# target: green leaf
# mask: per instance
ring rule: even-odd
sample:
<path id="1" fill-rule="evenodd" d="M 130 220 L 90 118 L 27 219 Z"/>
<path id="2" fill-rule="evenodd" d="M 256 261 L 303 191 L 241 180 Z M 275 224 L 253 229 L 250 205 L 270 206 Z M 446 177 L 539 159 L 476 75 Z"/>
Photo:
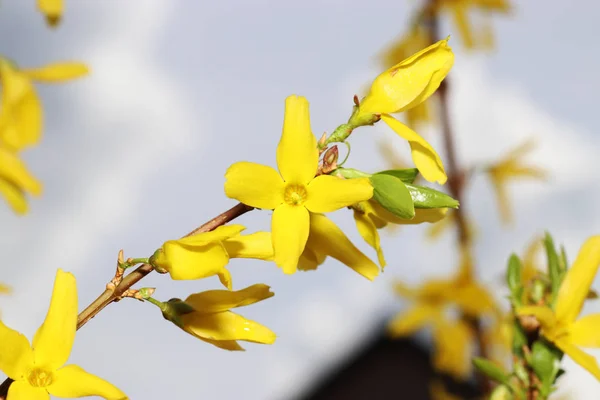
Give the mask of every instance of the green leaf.
<path id="1" fill-rule="evenodd" d="M 459 202 L 447 194 L 430 188 L 411 184 L 406 184 L 406 186 L 410 192 L 414 203 L 414 208 L 459 208 Z"/>
<path id="2" fill-rule="evenodd" d="M 514 303 L 516 302 L 520 303 L 522 290 L 521 274 L 522 268 L 521 262 L 518 256 L 513 253 L 510 257 L 508 262 L 506 280 L 507 280 L 507 284 L 511 293 L 511 297 Z"/>
<path id="3" fill-rule="evenodd" d="M 518 356 L 521 357 L 523 356 L 523 347 L 527 345 L 528 340 L 524 331 L 516 319 L 512 327 L 513 332 L 512 347 L 512 353 Z"/>
<path id="4" fill-rule="evenodd" d="M 515 396 L 514 398 L 511 388 L 507 385 L 500 385 L 495 388 L 494 389 L 490 395 L 489 400 L 514 400 Z"/>
<path id="5" fill-rule="evenodd" d="M 553 305 L 557 297 L 560 286 L 563 276 L 562 270 L 557 252 L 552 238 L 550 234 L 546 232 L 544 240 L 544 245 L 546 250 L 548 266 L 548 274 L 550 279 L 551 285 L 551 304 Z"/>
<path id="6" fill-rule="evenodd" d="M 394 176 L 401 180 L 405 183 L 412 184 L 416 178 L 419 172 L 418 168 L 411 168 L 409 169 L 403 169 L 387 170 L 378 172 L 378 174 L 385 174 Z"/>
<path id="7" fill-rule="evenodd" d="M 373 194 L 373 198 L 387 210 L 399 217 L 405 219 L 413 219 L 415 212 L 413 202 L 410 192 L 401 180 L 393 176 L 385 174 L 375 174 L 371 176 L 370 181 L 374 188 Z"/>
<path id="8" fill-rule="evenodd" d="M 531 366 L 542 383 L 541 388 L 542 395 L 549 395 L 552 390 L 552 387 L 560 370 L 560 361 L 561 353 L 552 344 L 539 340 L 533 343 L 532 349 Z"/>
<path id="9" fill-rule="evenodd" d="M 484 358 L 478 357 L 474 357 L 472 361 L 475 367 L 491 379 L 499 383 L 505 384 L 509 382 L 509 377 L 502 368 L 493 362 Z"/>

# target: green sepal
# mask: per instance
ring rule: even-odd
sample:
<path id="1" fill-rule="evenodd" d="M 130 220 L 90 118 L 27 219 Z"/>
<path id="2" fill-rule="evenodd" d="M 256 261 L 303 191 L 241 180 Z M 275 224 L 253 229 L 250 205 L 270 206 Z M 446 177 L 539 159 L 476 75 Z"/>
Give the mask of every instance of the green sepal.
<path id="1" fill-rule="evenodd" d="M 415 215 L 415 211 L 411 194 L 404 183 L 399 179 L 393 176 L 384 174 L 375 174 L 370 177 L 370 181 L 374 189 L 373 194 L 373 198 L 383 207 L 390 212 L 399 217 L 405 219 L 412 219 Z"/>
<path id="2" fill-rule="evenodd" d="M 509 380 L 509 377 L 502 368 L 493 362 L 484 358 L 478 357 L 474 357 L 472 360 L 474 366 L 480 371 L 491 379 L 499 383 L 504 384 L 508 384 Z"/>
<path id="3" fill-rule="evenodd" d="M 552 391 L 552 387 L 560 370 L 560 359 L 562 355 L 552 344 L 539 340 L 533 343 L 530 364 L 532 368 L 541 382 L 540 390 L 542 395 L 545 397 L 549 395 Z"/>
<path id="4" fill-rule="evenodd" d="M 385 174 L 394 176 L 402 181 L 406 184 L 412 184 L 418 175 L 420 171 L 416 168 L 410 168 L 408 169 L 401 169 L 387 170 L 378 172 L 378 174 Z"/>
<path id="5" fill-rule="evenodd" d="M 554 306 L 562 280 L 564 274 L 561 267 L 561 263 L 557 254 L 553 240 L 550 234 L 547 231 L 544 238 L 544 244 L 547 256 L 548 268 L 548 274 L 550 279 L 551 289 L 551 299 L 550 304 Z"/>
<path id="6" fill-rule="evenodd" d="M 347 179 L 362 178 L 370 178 L 372 175 L 356 169 L 350 168 L 338 168 L 332 172 L 331 175 L 335 175 L 338 174 L 342 176 Z"/>
<path id="7" fill-rule="evenodd" d="M 411 184 L 406 184 L 414 203 L 414 207 L 427 209 L 438 208 L 459 208 L 459 202 L 447 194 L 430 188 Z"/>
<path id="8" fill-rule="evenodd" d="M 520 260 L 518 256 L 513 253 L 509 258 L 508 262 L 507 269 L 506 279 L 508 287 L 511 293 L 511 301 L 514 307 L 518 307 L 521 306 L 521 301 L 523 290 L 521 279 L 522 271 L 522 265 Z"/>
<path id="9" fill-rule="evenodd" d="M 181 316 L 196 311 L 193 307 L 182 300 L 177 298 L 173 298 L 167 302 L 161 303 L 165 306 L 161 308 L 162 314 L 164 318 L 170 321 L 182 329 L 184 329 L 183 324 L 181 320 Z"/>

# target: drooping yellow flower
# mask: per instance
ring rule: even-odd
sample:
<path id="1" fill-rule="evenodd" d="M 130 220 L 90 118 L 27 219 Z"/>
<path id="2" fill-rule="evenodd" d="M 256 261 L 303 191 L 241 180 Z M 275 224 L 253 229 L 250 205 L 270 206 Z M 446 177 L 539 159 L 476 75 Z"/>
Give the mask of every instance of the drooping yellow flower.
<path id="1" fill-rule="evenodd" d="M 25 193 L 29 193 L 36 196 L 40 195 L 42 191 L 42 185 L 36 178 L 31 175 L 24 163 L 20 160 L 16 154 L 4 148 L 0 145 L 0 193 L 6 200 L 11 208 L 18 214 L 24 214 L 28 211 L 28 206 Z"/>
<path id="2" fill-rule="evenodd" d="M 389 223 L 400 225 L 411 225 L 425 223 L 425 222 L 434 223 L 444 218 L 447 212 L 447 208 L 427 209 L 415 209 L 415 217 L 409 220 L 400 218 L 386 210 L 376 201 L 372 199 L 361 203 L 353 207 L 354 213 L 354 217 L 357 228 L 364 240 L 377 252 L 379 264 L 382 268 L 386 265 L 385 260 L 380 244 L 380 238 L 378 230 L 386 227 Z"/>
<path id="3" fill-rule="evenodd" d="M 413 161 L 425 179 L 431 182 L 445 183 L 447 179 L 440 157 L 430 144 L 414 131 L 394 118 L 390 114 L 406 111 L 422 103 L 435 92 L 453 65 L 454 57 L 451 49 L 448 45 L 448 39 L 444 39 L 418 52 L 379 75 L 373 82 L 367 95 L 361 102 L 355 118 L 358 120 L 365 119 L 370 115 L 379 115 L 384 122 L 401 137 L 409 142 Z"/>
<path id="4" fill-rule="evenodd" d="M 264 344 L 273 344 L 277 336 L 270 329 L 254 321 L 245 318 L 231 311 L 231 309 L 256 303 L 271 297 L 275 294 L 270 291 L 269 286 L 262 284 L 256 284 L 238 291 L 214 290 L 193 294 L 185 299 L 185 303 L 193 308 L 192 312 L 181 315 L 181 328 L 191 335 L 220 348 L 228 350 L 244 350 L 237 341 L 245 341 Z"/>
<path id="5" fill-rule="evenodd" d="M 506 223 L 512 221 L 512 214 L 507 192 L 507 185 L 509 181 L 527 178 L 531 178 L 541 180 L 547 178 L 547 173 L 544 169 L 537 167 L 523 165 L 521 159 L 524 156 L 534 148 L 535 144 L 531 139 L 509 152 L 507 156 L 496 163 L 487 168 L 486 171 L 496 193 L 497 200 L 502 220 Z"/>
<path id="6" fill-rule="evenodd" d="M 478 11 L 487 14 L 506 14 L 510 9 L 510 4 L 505 0 L 442 0 L 436 2 L 439 11 L 445 11 L 450 13 L 454 24 L 459 33 L 464 45 L 467 49 L 486 48 L 491 48 L 493 44 L 493 34 L 488 20 L 482 28 L 474 29 L 470 14 L 473 11 Z"/>
<path id="7" fill-rule="evenodd" d="M 332 221 L 323 215 L 310 213 L 310 231 L 306 246 L 299 260 L 298 269 L 303 270 L 313 270 L 323 263 L 328 256 L 338 260 L 369 280 L 373 280 L 379 273 L 379 268 L 352 243 L 346 236 L 340 228 L 335 225 Z"/>
<path id="8" fill-rule="evenodd" d="M 5 59 L 0 58 L 0 82 L 2 86 L 2 96 L 0 112 L 0 143 L 12 150 L 18 151 L 38 143 L 42 134 L 42 110 L 41 103 L 32 82 L 53 83 L 63 82 L 87 75 L 88 69 L 84 64 L 72 62 L 50 64 L 44 67 L 32 69 L 20 69 Z"/>
<path id="9" fill-rule="evenodd" d="M 277 162 L 279 173 L 271 167 L 249 162 L 239 162 L 232 165 L 226 172 L 225 192 L 227 196 L 254 207 L 274 210 L 271 224 L 275 263 L 282 268 L 284 272 L 290 274 L 296 271 L 299 258 L 304 249 L 309 235 L 310 223 L 309 212 L 320 213 L 330 212 L 371 198 L 373 189 L 367 178 L 345 179 L 328 175 L 315 176 L 318 166 L 318 153 L 316 140 L 311 131 L 308 101 L 303 97 L 291 96 L 286 99 L 283 133 L 277 149 Z"/>
<path id="10" fill-rule="evenodd" d="M 415 24 L 408 34 L 402 36 L 399 41 L 393 42 L 383 53 L 380 57 L 380 59 L 385 68 L 389 68 L 406 59 L 406 58 L 431 44 L 427 30 L 421 24 Z M 405 111 L 404 114 L 408 126 L 414 129 L 417 125 L 431 122 L 432 118 L 431 104 L 426 101 Z"/>
<path id="11" fill-rule="evenodd" d="M 567 272 L 559 290 L 554 309 L 544 306 L 526 306 L 517 310 L 518 315 L 534 315 L 541 324 L 541 334 L 548 340 L 600 380 L 600 367 L 594 357 L 584 352 L 580 347 L 600 348 L 600 314 L 593 314 L 578 318 L 600 264 L 600 236 L 592 236 L 583 244 L 573 265 Z"/>
<path id="12" fill-rule="evenodd" d="M 50 399 L 50 395 L 61 398 L 71 398 L 89 396 L 97 396 L 112 400 L 127 400 L 126 395 L 110 383 L 85 371 L 77 365 L 64 365 L 68 360 L 75 337 L 77 320 L 77 290 L 74 276 L 59 269 L 56 276 L 52 297 L 46 319 L 35 335 L 32 344 L 23 335 L 0 322 L 0 369 L 9 377 L 14 380 L 8 391 L 8 399 L 33 399 L 37 400 Z"/>
<path id="13" fill-rule="evenodd" d="M 64 9 L 64 0 L 37 0 L 38 8 L 45 16 L 47 24 L 51 27 L 56 27 L 60 23 Z"/>
<path id="14" fill-rule="evenodd" d="M 249 235 L 239 235 L 246 228 L 241 225 L 223 225 L 210 232 L 201 233 L 181 239 L 166 241 L 158 251 L 152 256 L 151 263 L 159 269 L 169 273 L 173 280 L 188 280 L 199 279 L 217 275 L 222 284 L 231 290 L 232 286 L 230 272 L 225 268 L 231 258 L 252 258 L 270 260 L 274 257 L 269 233 L 259 232 Z"/>

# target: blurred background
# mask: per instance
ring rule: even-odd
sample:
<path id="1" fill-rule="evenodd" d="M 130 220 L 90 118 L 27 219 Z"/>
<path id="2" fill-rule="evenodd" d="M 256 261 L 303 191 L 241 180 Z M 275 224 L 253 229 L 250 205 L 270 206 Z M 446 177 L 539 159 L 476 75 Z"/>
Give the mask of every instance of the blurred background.
<path id="1" fill-rule="evenodd" d="M 44 140 L 23 155 L 33 174 L 45 183 L 43 197 L 30 201 L 31 213 L 21 218 L 4 206 L 0 206 L 2 266 L 1 280 L 13 287 L 14 294 L 0 298 L 3 322 L 31 337 L 45 316 L 57 267 L 76 273 L 81 309 L 94 299 L 113 275 L 118 250 L 123 248 L 127 258 L 150 255 L 166 239 L 177 238 L 236 203 L 223 195 L 224 172 L 232 162 L 245 160 L 275 166 L 275 151 L 281 132 L 285 96 L 298 93 L 311 102 L 311 124 L 315 135 L 331 131 L 350 116 L 353 94 L 363 94 L 364 88 L 383 69 L 375 56 L 406 31 L 417 2 L 372 0 L 368 2 L 329 0 L 296 2 L 267 0 L 207 2 L 142 0 L 68 1 L 61 27 L 50 32 L 32 1 L 4 0 L 0 8 L 1 53 L 28 68 L 66 59 L 86 62 L 92 70 L 90 77 L 56 87 L 38 85 L 45 112 Z M 449 34 L 457 59 L 451 74 L 451 109 L 460 163 L 468 164 L 497 159 L 529 137 L 536 138 L 538 146 L 528 159 L 551 173 L 549 181 L 512 184 L 510 193 L 515 209 L 515 222 L 509 227 L 501 226 L 489 181 L 475 178 L 464 202 L 478 228 L 475 252 L 480 278 L 503 300 L 503 271 L 510 252 L 522 253 L 531 238 L 549 230 L 573 260 L 585 238 L 600 231 L 599 138 L 595 133 L 600 117 L 595 109 L 600 85 L 594 28 L 600 12 L 600 5 L 584 0 L 514 3 L 511 15 L 493 19 L 495 52 L 466 52 L 452 23 L 442 24 L 443 35 Z M 244 315 L 269 327 L 279 335 L 275 346 L 245 345 L 246 352 L 229 353 L 196 340 L 165 321 L 154 306 L 127 300 L 111 305 L 79 332 L 70 361 L 116 384 L 133 399 L 297 399 L 315 396 L 326 380 L 383 340 L 385 322 L 408 305 L 392 293 L 392 283 L 397 277 L 410 284 L 451 274 L 458 262 L 452 233 L 433 243 L 423 240 L 424 225 L 381 234 L 388 267 L 373 283 L 332 259 L 316 271 L 286 276 L 272 263 L 234 259 L 230 265 L 236 290 L 258 282 L 271 285 L 276 297 L 240 311 Z M 377 148 L 382 140 L 409 161 L 408 145 L 383 126 L 357 130 L 352 136 L 351 166 L 372 172 L 389 167 Z M 176 282 L 153 273 L 142 286 L 157 286 L 156 297 L 163 300 L 221 287 L 216 277 L 194 282 Z M 591 375 L 565 357 L 567 373 L 561 390 L 573 399 L 592 399 L 599 385 Z M 376 388 L 385 379 L 395 379 L 396 397 L 425 399 L 428 391 L 410 396 L 411 374 L 391 363 L 385 375 L 374 375 L 369 383 Z M 395 343 L 397 360 L 426 360 L 431 337 L 425 332 L 414 340 Z M 376 257 L 357 234 L 350 212 L 342 210 L 330 215 L 368 256 Z M 238 219 L 252 231 L 269 229 L 270 212 L 257 210 Z M 436 127 L 422 129 L 425 136 L 442 152 Z M 598 304 L 589 304 L 583 312 L 600 311 Z M 426 361 L 422 366 L 423 376 L 430 374 Z"/>

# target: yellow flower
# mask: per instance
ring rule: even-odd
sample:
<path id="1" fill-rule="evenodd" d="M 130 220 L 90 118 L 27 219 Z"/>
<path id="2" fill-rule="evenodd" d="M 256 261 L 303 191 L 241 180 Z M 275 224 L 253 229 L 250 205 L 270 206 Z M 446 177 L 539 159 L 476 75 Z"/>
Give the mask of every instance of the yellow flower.
<path id="1" fill-rule="evenodd" d="M 374 80 L 366 97 L 361 102 L 355 119 L 359 120 L 369 115 L 380 115 L 382 120 L 400 136 L 409 142 L 413 161 L 425 179 L 431 182 L 437 181 L 441 184 L 445 183 L 447 179 L 441 159 L 431 145 L 410 128 L 393 118 L 390 114 L 408 110 L 422 103 L 435 92 L 453 65 L 454 56 L 446 38 L 409 57 L 381 74 Z"/>
<path id="2" fill-rule="evenodd" d="M 63 12 L 64 8 L 64 0 L 38 0 L 37 2 L 39 11 L 45 15 L 47 23 L 50 27 L 55 27 L 59 24 L 62 17 Z"/>
<path id="3" fill-rule="evenodd" d="M 226 172 L 225 192 L 227 196 L 253 207 L 274 210 L 271 224 L 275 263 L 289 274 L 296 272 L 299 258 L 303 251 L 309 234 L 310 224 L 309 212 L 319 213 L 330 212 L 350 205 L 371 198 L 373 189 L 367 178 L 345 179 L 328 175 L 315 176 L 318 166 L 318 153 L 316 140 L 311 131 L 308 101 L 303 97 L 291 96 L 286 99 L 283 133 L 277 149 L 277 163 L 280 173 L 271 167 L 249 162 L 239 162 L 232 165 Z"/>
<path id="4" fill-rule="evenodd" d="M 25 192 L 28 192 L 36 196 L 40 195 L 42 191 L 42 184 L 34 177 L 30 173 L 23 162 L 12 152 L 4 148 L 0 144 L 0 193 L 6 200 L 13 210 L 18 214 L 23 214 L 27 212 L 28 208 Z"/>
<path id="5" fill-rule="evenodd" d="M 403 225 L 412 225 L 427 222 L 434 223 L 444 218 L 447 208 L 427 209 L 415 209 L 415 217 L 409 220 L 399 218 L 383 208 L 376 200 L 371 200 L 362 202 L 353 207 L 355 223 L 360 234 L 367 243 L 377 252 L 379 263 L 383 269 L 386 264 L 380 244 L 380 237 L 377 230 L 386 227 L 389 223 Z"/>
<path id="6" fill-rule="evenodd" d="M 58 269 L 56 277 L 52 297 L 46 319 L 35 335 L 31 345 L 25 336 L 5 325 L 0 320 L 0 369 L 9 377 L 14 380 L 8 391 L 8 399 L 49 399 L 50 395 L 62 398 L 71 398 L 87 396 L 99 396 L 106 399 L 123 400 L 127 399 L 126 395 L 110 383 L 85 371 L 77 365 L 64 365 L 69 357 L 75 337 L 77 318 L 77 291 L 75 277 Z"/>
<path id="7" fill-rule="evenodd" d="M 245 350 L 236 342 L 239 340 L 257 343 L 268 344 L 274 343 L 276 336 L 271 330 L 256 322 L 247 319 L 231 311 L 232 308 L 246 306 L 272 297 L 274 294 L 266 284 L 256 284 L 238 291 L 214 290 L 193 294 L 186 298 L 185 303 L 193 308 L 191 312 L 181 315 L 181 328 L 191 335 L 220 348 L 228 350 Z"/>
<path id="8" fill-rule="evenodd" d="M 532 150 L 535 144 L 532 140 L 526 142 L 509 152 L 507 156 L 498 162 L 487 168 L 486 171 L 495 190 L 502 220 L 506 223 L 512 221 L 512 214 L 508 199 L 507 188 L 507 182 L 514 179 L 531 178 L 541 180 L 547 178 L 547 172 L 541 168 L 530 166 L 524 166 L 520 159 L 526 154 Z"/>
<path id="9" fill-rule="evenodd" d="M 173 280 L 188 280 L 199 279 L 217 275 L 224 286 L 231 290 L 232 286 L 230 272 L 225 268 L 231 258 L 254 258 L 266 260 L 271 260 L 273 256 L 270 234 L 263 232 L 258 232 L 254 234 L 241 236 L 240 232 L 246 228 L 241 225 L 223 225 L 212 231 L 201 233 L 181 239 L 167 241 L 162 246 L 153 256 L 151 260 L 152 265 L 169 273 Z"/>
<path id="10" fill-rule="evenodd" d="M 459 32 L 464 45 L 468 49 L 474 49 L 480 47 L 491 48 L 493 43 L 491 28 L 488 22 L 480 32 L 476 34 L 473 33 L 472 23 L 469 17 L 469 12 L 475 8 L 487 14 L 494 13 L 507 13 L 510 9 L 509 3 L 505 0 L 443 0 L 438 2 L 439 10 L 450 12 L 454 23 Z M 482 39 L 479 42 L 475 37 Z"/>
<path id="11" fill-rule="evenodd" d="M 534 315 L 541 324 L 541 334 L 548 340 L 600 380 L 600 368 L 595 358 L 584 352 L 580 347 L 600 348 L 600 314 L 592 314 L 577 319 L 600 264 L 600 236 L 592 236 L 583 244 L 575 261 L 564 278 L 559 290 L 554 309 L 543 306 L 526 306 L 516 310 L 519 315 Z"/>
<path id="12" fill-rule="evenodd" d="M 428 32 L 422 25 L 416 24 L 407 35 L 402 36 L 400 40 L 392 43 L 383 53 L 379 58 L 386 69 L 395 65 L 421 49 L 427 47 L 430 43 Z M 408 127 L 415 128 L 418 124 L 427 123 L 432 120 L 432 113 L 430 109 L 430 103 L 425 101 L 418 105 L 409 109 L 404 113 Z"/>
<path id="13" fill-rule="evenodd" d="M 305 248 L 300 258 L 298 269 L 303 270 L 314 270 L 325 261 L 326 257 L 329 256 L 341 262 L 368 279 L 373 280 L 379 273 L 379 268 L 366 256 L 357 248 L 353 245 L 340 228 L 335 225 L 332 221 L 323 215 L 310 213 L 310 231 Z"/>
<path id="14" fill-rule="evenodd" d="M 2 96 L 0 112 L 0 144 L 17 151 L 35 144 L 39 142 L 42 132 L 42 107 L 33 83 L 35 81 L 47 83 L 61 82 L 78 78 L 87 75 L 88 70 L 85 64 L 70 62 L 51 64 L 44 67 L 33 69 L 19 69 L 6 60 L 0 58 L 0 81 L 2 85 Z"/>
<path id="15" fill-rule="evenodd" d="M 0 294 L 10 294 L 12 291 L 11 287 L 8 286 L 1 283 L 0 284 Z"/>
<path id="16" fill-rule="evenodd" d="M 537 237 L 532 241 L 530 242 L 525 251 L 522 261 L 521 281 L 525 286 L 537 276 L 540 275 L 540 269 L 536 260 L 537 255 L 543 248 L 543 242 L 541 238 Z"/>

